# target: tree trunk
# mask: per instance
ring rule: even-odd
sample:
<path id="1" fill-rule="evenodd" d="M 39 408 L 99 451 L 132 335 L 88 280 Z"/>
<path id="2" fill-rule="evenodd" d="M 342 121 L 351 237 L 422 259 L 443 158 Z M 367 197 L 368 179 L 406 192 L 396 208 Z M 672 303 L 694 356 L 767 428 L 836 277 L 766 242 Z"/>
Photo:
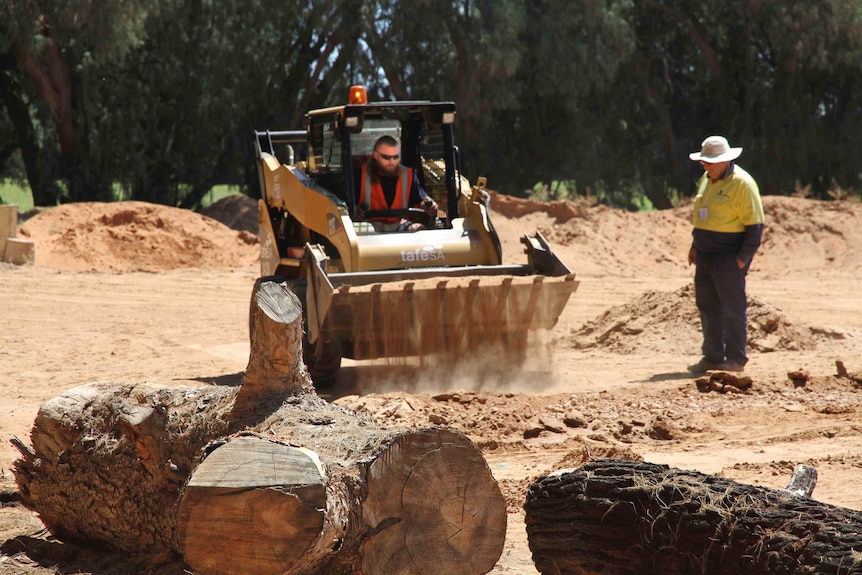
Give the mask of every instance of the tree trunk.
<path id="1" fill-rule="evenodd" d="M 856 511 L 835 507 L 792 494 L 789 490 L 797 486 L 796 476 L 786 491 L 735 483 L 727 479 L 648 463 L 606 459 L 596 460 L 576 469 L 559 471 L 536 480 L 529 489 L 525 505 L 528 539 L 536 567 L 542 574 L 606 574 L 653 573 L 667 575 L 690 573 L 729 574 L 760 573 L 856 573 L 862 566 L 857 551 L 862 543 L 862 516 Z M 806 472 L 810 492 L 810 468 Z"/>
<path id="2" fill-rule="evenodd" d="M 368 418 L 325 402 L 316 396 L 301 361 L 301 314 L 296 313 L 295 297 L 277 283 L 262 283 L 249 366 L 242 387 L 195 387 L 168 389 L 147 385 L 87 384 L 44 403 L 31 433 L 32 449 L 17 441 L 21 455 L 14 470 L 24 504 L 39 513 L 47 527 L 61 539 L 101 543 L 123 552 L 144 552 L 156 563 L 180 557 L 199 574 L 384 574 L 397 573 L 482 574 L 491 570 L 502 552 L 506 528 L 506 503 L 479 450 L 462 434 L 443 428 L 390 430 L 381 428 Z M 280 334 L 291 351 L 272 349 Z"/>
<path id="3" fill-rule="evenodd" d="M 39 47 L 39 54 L 34 54 L 25 40 L 19 37 L 16 43 L 20 57 L 21 66 L 31 79 L 39 96 L 49 108 L 58 134 L 60 147 L 64 154 L 70 152 L 77 137 L 77 129 L 74 123 L 71 73 L 55 28 L 48 23 L 46 18 L 42 17 L 39 33 L 42 37 Z"/>
<path id="4" fill-rule="evenodd" d="M 250 337 L 251 345 L 249 359 L 239 396 L 238 402 L 248 404 L 248 409 L 254 409 L 254 405 L 267 396 L 274 394 L 295 394 L 313 392 L 313 388 L 302 360 L 302 310 L 299 298 L 288 288 L 274 281 L 261 281 L 259 288 L 255 291 L 250 313 Z"/>
<path id="5" fill-rule="evenodd" d="M 44 166 L 45 162 L 40 161 L 41 153 L 30 112 L 18 78 L 16 62 L 10 50 L 0 53 L 0 97 L 17 136 L 17 141 L 26 175 L 31 191 L 35 206 L 50 206 L 56 203 L 61 194 L 60 190 L 50 177 L 50 170 Z"/>

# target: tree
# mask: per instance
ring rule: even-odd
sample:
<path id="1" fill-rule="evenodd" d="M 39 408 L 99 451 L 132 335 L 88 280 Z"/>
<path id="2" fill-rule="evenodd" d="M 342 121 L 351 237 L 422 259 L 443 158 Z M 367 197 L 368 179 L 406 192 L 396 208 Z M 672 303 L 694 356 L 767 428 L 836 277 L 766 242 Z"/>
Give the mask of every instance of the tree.
<path id="1" fill-rule="evenodd" d="M 29 2 L 25 0 L 13 0 L 0 8 L 0 17 L 10 24 L 3 37 L 3 45 L 14 52 L 19 66 L 27 75 L 43 105 L 49 113 L 57 135 L 69 197 L 73 201 L 92 196 L 107 197 L 110 191 L 110 184 L 103 176 L 97 156 L 99 151 L 90 147 L 93 141 L 89 136 L 98 118 L 97 95 L 90 95 L 85 88 L 92 85 L 87 75 L 103 59 L 119 58 L 137 42 L 141 24 L 147 13 L 144 0 L 104 0 L 97 5 L 92 1 L 57 0 L 50 2 Z M 24 126 L 25 120 L 19 111 L 10 111 L 7 104 L 7 111 L 16 115 L 16 125 Z M 32 148 L 32 141 L 26 141 L 22 140 L 22 150 Z M 28 176 L 38 172 L 32 165 L 28 170 Z M 26 161 L 33 161 L 28 150 Z M 41 185 L 37 185 L 37 191 L 41 197 Z"/>
<path id="2" fill-rule="evenodd" d="M 634 196 L 647 195 L 656 207 L 669 207 L 674 196 L 691 193 L 699 170 L 687 157 L 707 134 L 719 133 L 745 148 L 743 163 L 756 177 L 764 193 L 790 193 L 796 180 L 822 197 L 835 185 L 859 187 L 862 62 L 862 6 L 854 0 L 727 2 L 712 0 L 694 3 L 659 0 L 458 0 L 291 0 L 276 7 L 261 0 L 169 0 L 153 5 L 143 0 L 57 1 L 12 0 L 0 7 L 0 60 L 5 140 L 0 140 L 0 160 L 15 138 L 38 204 L 57 202 L 65 179 L 66 201 L 113 199 L 117 183 L 133 198 L 194 208 L 214 184 L 244 184 L 253 196 L 257 187 L 251 136 L 253 129 L 297 129 L 307 109 L 342 103 L 349 84 L 366 83 L 372 98 L 455 100 L 458 105 L 458 138 L 466 174 L 489 176 L 491 186 L 505 193 L 522 193 L 539 182 L 568 181 L 603 192 L 606 203 L 636 209 Z"/>
<path id="3" fill-rule="evenodd" d="M 650 115 L 642 117 L 648 140 L 663 143 L 663 155 L 639 163 L 647 170 L 644 181 L 666 179 L 675 189 L 690 190 L 698 171 L 683 155 L 696 148 L 707 134 L 719 133 L 745 148 L 743 162 L 753 171 L 764 193 L 791 193 L 795 178 L 811 184 L 822 194 L 836 175 L 849 185 L 859 185 L 858 170 L 835 170 L 836 165 L 848 167 L 858 161 L 857 152 L 845 144 L 858 133 L 859 121 L 858 83 L 862 34 L 862 6 L 851 0 L 818 0 L 806 3 L 778 0 L 771 2 L 732 3 L 712 1 L 689 5 L 657 0 L 647 0 L 637 5 L 631 20 L 639 39 L 632 77 L 640 80 L 638 93 Z"/>
<path id="4" fill-rule="evenodd" d="M 0 101 L 5 109 L 8 122 L 2 122 L 3 143 L 0 147 L 0 168 L 5 167 L 15 152 L 20 151 L 21 160 L 26 178 L 29 183 L 34 201 L 38 205 L 49 205 L 55 203 L 60 196 L 61 192 L 52 174 L 52 168 L 56 154 L 47 154 L 45 149 L 40 150 L 40 140 L 38 136 L 37 127 L 30 114 L 29 95 L 24 84 L 23 75 L 9 46 L 6 51 L 0 53 Z"/>
<path id="5" fill-rule="evenodd" d="M 515 104 L 497 112 L 482 135 L 482 140 L 504 143 L 496 149 L 490 148 L 483 156 L 483 164 L 488 172 L 499 174 L 507 186 L 506 193 L 518 193 L 529 188 L 538 181 L 575 180 L 592 184 L 611 174 L 619 173 L 621 165 L 610 166 L 604 159 L 613 153 L 608 149 L 620 125 L 619 115 L 608 109 L 615 107 L 619 97 L 613 90 L 615 82 L 634 50 L 634 36 L 625 18 L 631 6 L 627 0 L 598 2 L 551 0 L 536 0 L 526 3 L 525 25 L 520 34 L 521 58 L 514 83 L 517 87 Z M 499 149 L 505 146 L 512 150 L 507 154 Z"/>
<path id="6" fill-rule="evenodd" d="M 359 74 L 368 79 L 379 96 L 400 99 L 455 100 L 459 106 L 457 120 L 465 164 L 469 165 L 478 158 L 482 128 L 492 121 L 492 112 L 516 105 L 518 88 L 513 82 L 521 53 L 518 37 L 526 15 L 520 2 L 509 0 L 482 0 L 455 2 L 448 0 L 425 0 L 418 2 L 379 0 L 369 4 L 364 11 L 363 42 L 369 49 L 360 53 Z"/>
<path id="7" fill-rule="evenodd" d="M 161 13 L 150 18 L 146 27 L 146 41 L 136 48 L 125 62 L 111 70 L 116 84 L 107 104 L 115 120 L 105 137 L 119 145 L 133 145 L 136 152 L 119 158 L 115 174 L 136 199 L 194 208 L 214 184 L 248 182 L 250 187 L 258 186 L 252 155 L 253 129 L 299 129 L 306 108 L 326 103 L 332 86 L 324 80 L 348 64 L 342 42 L 350 43 L 354 33 L 358 3 L 352 0 L 332 0 L 324 2 L 289 2 L 274 10 L 269 2 L 208 1 L 162 3 Z"/>

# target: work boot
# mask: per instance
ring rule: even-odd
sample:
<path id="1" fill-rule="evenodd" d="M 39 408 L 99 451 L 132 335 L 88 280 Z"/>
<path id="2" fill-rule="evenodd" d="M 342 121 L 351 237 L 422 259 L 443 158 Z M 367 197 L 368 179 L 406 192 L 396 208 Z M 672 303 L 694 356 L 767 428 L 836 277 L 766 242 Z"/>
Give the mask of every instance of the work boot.
<path id="1" fill-rule="evenodd" d="M 722 371 L 733 372 L 744 372 L 744 365 L 731 361 L 726 361 L 717 365 L 713 369 Z"/>
<path id="2" fill-rule="evenodd" d="M 687 366 L 687 370 L 692 373 L 699 374 L 704 373 L 708 371 L 717 369 L 718 364 L 708 361 L 704 356 L 701 360 L 694 364 Z"/>

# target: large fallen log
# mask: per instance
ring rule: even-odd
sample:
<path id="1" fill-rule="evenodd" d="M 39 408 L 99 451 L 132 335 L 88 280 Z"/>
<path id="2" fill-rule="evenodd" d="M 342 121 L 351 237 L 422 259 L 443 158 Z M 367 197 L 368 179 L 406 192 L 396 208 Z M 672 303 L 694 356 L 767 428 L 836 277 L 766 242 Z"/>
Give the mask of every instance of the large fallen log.
<path id="1" fill-rule="evenodd" d="M 614 459 L 598 459 L 576 469 L 561 470 L 538 479 L 530 487 L 525 504 L 528 541 L 539 573 L 559 575 L 652 573 L 666 575 L 701 573 L 717 574 L 774 573 L 856 573 L 862 571 L 862 515 L 856 511 L 836 507 L 792 494 L 795 479 L 786 491 L 737 483 L 732 480 L 655 464 Z"/>
<path id="2" fill-rule="evenodd" d="M 298 343 L 302 335 L 296 299 L 276 284 L 261 285 L 261 312 L 254 321 L 256 343 L 242 387 L 163 388 L 147 384 L 92 383 L 71 390 L 43 404 L 31 433 L 32 447 L 16 441 L 22 455 L 14 467 L 23 504 L 38 512 L 50 531 L 63 540 L 103 544 L 118 551 L 149 554 L 154 564 L 180 558 L 198 573 L 215 575 L 353 573 L 483 574 L 491 570 L 502 552 L 506 528 L 505 500 L 480 451 L 465 436 L 445 428 L 385 429 L 363 416 L 326 402 L 314 394 L 297 347 L 287 351 L 276 346 L 277 340 Z"/>

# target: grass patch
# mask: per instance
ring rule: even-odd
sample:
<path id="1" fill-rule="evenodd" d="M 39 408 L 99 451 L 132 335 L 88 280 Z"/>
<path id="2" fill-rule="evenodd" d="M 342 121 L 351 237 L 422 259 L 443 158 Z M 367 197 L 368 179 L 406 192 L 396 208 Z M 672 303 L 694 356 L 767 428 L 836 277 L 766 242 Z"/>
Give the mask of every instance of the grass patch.
<path id="1" fill-rule="evenodd" d="M 32 210 L 34 206 L 32 195 L 29 186 L 23 185 L 17 181 L 4 179 L 0 181 L 0 203 L 5 204 L 14 204 L 18 206 L 19 213 L 23 213 Z"/>
<path id="2" fill-rule="evenodd" d="M 206 208 L 224 198 L 242 193 L 241 186 L 221 185 L 217 185 L 210 189 L 210 191 L 201 199 L 201 207 Z"/>
<path id="3" fill-rule="evenodd" d="M 14 204 L 18 206 L 19 213 L 24 213 L 33 209 L 34 203 L 29 186 L 13 180 L 3 179 L 0 183 L 0 204 Z M 242 193 L 241 187 L 233 185 L 219 185 L 214 187 L 201 199 L 201 208 L 207 207 L 226 197 Z M 115 185 L 113 190 L 114 200 L 119 201 L 126 199 L 126 194 L 120 185 Z"/>

